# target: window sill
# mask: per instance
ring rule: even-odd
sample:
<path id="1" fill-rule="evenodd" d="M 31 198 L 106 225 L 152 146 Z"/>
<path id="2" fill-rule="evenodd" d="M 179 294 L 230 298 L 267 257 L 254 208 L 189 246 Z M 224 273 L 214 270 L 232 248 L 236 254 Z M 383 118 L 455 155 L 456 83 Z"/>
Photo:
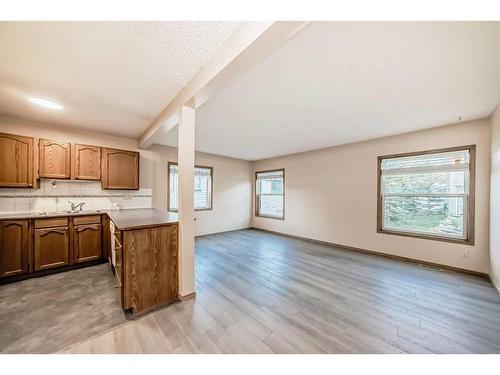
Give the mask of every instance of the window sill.
<path id="1" fill-rule="evenodd" d="M 265 218 L 270 219 L 280 220 L 284 221 L 284 217 L 275 216 L 269 215 L 262 215 L 256 214 L 255 217 Z"/>
<path id="2" fill-rule="evenodd" d="M 391 230 L 378 228 L 377 233 L 393 235 L 406 237 L 410 237 L 422 239 L 439 241 L 474 246 L 474 240 L 470 239 L 466 239 L 454 238 L 436 235 L 427 234 L 423 234 L 408 232 Z"/>
<path id="3" fill-rule="evenodd" d="M 194 209 L 194 211 L 211 211 L 214 209 L 212 208 L 205 208 L 201 209 Z M 175 213 L 178 213 L 178 210 L 175 210 L 167 209 L 167 211 Z"/>

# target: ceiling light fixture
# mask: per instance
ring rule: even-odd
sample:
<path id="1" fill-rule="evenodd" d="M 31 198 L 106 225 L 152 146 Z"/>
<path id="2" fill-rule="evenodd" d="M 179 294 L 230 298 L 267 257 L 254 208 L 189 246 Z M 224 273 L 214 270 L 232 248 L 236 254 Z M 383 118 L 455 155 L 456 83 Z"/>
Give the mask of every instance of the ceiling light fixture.
<path id="1" fill-rule="evenodd" d="M 29 98 L 30 102 L 34 103 L 34 104 L 51 109 L 62 110 L 64 107 L 58 103 L 48 100 L 40 98 L 32 97 L 33 98 Z"/>

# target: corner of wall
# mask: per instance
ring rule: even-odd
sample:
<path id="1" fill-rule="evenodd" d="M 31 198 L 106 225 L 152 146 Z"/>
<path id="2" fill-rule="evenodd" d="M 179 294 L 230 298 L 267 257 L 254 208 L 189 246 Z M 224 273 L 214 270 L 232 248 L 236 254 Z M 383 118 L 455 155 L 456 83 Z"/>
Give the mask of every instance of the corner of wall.
<path id="1" fill-rule="evenodd" d="M 490 181 L 490 271 L 489 273 L 490 279 L 498 291 L 500 290 L 500 202 L 500 103 L 493 112 L 490 118 L 491 130 L 491 143 L 490 150 L 491 154 Z"/>

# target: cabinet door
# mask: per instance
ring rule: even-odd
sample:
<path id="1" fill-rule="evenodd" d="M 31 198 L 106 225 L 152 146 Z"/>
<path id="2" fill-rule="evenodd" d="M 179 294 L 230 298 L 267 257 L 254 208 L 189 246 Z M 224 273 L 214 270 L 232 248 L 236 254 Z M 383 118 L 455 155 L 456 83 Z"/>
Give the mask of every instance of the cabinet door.
<path id="1" fill-rule="evenodd" d="M 39 176 L 45 178 L 66 179 L 70 179 L 70 143 L 58 142 L 42 139 L 39 140 Z"/>
<path id="2" fill-rule="evenodd" d="M 68 265 L 69 263 L 69 244 L 68 227 L 59 227 L 55 228 L 51 228 L 35 229 L 35 241 L 34 262 L 35 260 L 34 269 L 35 271 Z"/>
<path id="3" fill-rule="evenodd" d="M 74 258 L 76 263 L 100 259 L 101 255 L 102 228 L 101 224 L 90 224 L 86 225 L 81 225 L 75 226 L 74 233 L 75 231 L 74 240 Z"/>
<path id="4" fill-rule="evenodd" d="M 135 190 L 139 189 L 139 153 L 130 151 L 112 149 L 102 148 L 102 185 L 103 189 L 126 189 Z"/>
<path id="5" fill-rule="evenodd" d="M 33 138 L 0 133 L 0 187 L 33 187 Z"/>
<path id="6" fill-rule="evenodd" d="M 77 144 L 73 145 L 72 162 L 73 173 L 71 178 L 82 180 L 101 180 L 101 149 L 100 147 Z"/>
<path id="7" fill-rule="evenodd" d="M 28 220 L 20 220 L 18 221 L 4 221 L 0 223 L 0 278 L 26 273 L 29 271 L 29 239 Z"/>
<path id="8" fill-rule="evenodd" d="M 102 219 L 103 226 L 102 229 L 102 253 L 103 259 L 109 260 L 107 259 L 110 257 L 111 251 L 111 241 L 110 224 L 110 220 L 108 216 L 103 214 Z"/>

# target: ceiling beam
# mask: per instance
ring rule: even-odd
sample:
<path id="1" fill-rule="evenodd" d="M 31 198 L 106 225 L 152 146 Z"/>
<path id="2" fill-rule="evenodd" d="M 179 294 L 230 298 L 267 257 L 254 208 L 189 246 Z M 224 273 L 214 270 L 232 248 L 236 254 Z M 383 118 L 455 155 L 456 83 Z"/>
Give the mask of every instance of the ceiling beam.
<path id="1" fill-rule="evenodd" d="M 302 21 L 280 21 L 278 22 L 249 22 L 243 25 L 208 62 L 163 110 L 144 132 L 138 140 L 139 148 L 148 148 L 154 141 L 156 135 L 167 132 L 177 125 L 178 121 L 177 113 L 182 106 L 188 106 L 194 108 L 198 108 L 220 90 L 282 45 L 309 22 Z"/>

